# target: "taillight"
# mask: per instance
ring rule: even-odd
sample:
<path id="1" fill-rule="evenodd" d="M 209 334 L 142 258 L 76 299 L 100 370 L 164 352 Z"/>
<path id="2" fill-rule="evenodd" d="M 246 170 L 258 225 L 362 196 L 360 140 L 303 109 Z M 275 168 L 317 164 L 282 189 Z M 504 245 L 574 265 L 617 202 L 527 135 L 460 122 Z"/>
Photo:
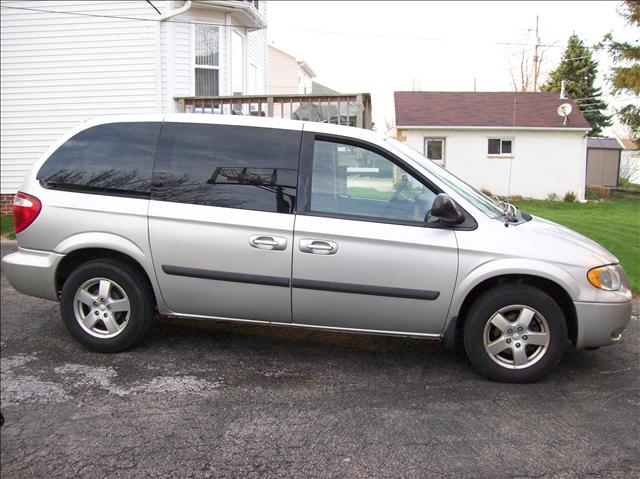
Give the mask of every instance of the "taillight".
<path id="1" fill-rule="evenodd" d="M 17 192 L 14 198 L 12 206 L 14 224 L 16 233 L 19 233 L 28 227 L 37 217 L 41 210 L 41 203 L 39 199 L 33 196 L 21 192 Z"/>

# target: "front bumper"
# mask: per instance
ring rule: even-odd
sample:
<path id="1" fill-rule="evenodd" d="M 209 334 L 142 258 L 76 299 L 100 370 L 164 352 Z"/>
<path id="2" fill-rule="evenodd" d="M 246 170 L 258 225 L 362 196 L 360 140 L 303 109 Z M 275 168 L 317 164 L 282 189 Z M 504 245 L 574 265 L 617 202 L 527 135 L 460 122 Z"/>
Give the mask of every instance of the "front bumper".
<path id="1" fill-rule="evenodd" d="M 574 302 L 577 315 L 577 335 L 576 348 L 587 348 L 604 346 L 616 343 L 621 339 L 623 331 L 627 325 L 630 319 L 632 307 L 632 301 L 620 303 L 600 303 Z"/>
<path id="2" fill-rule="evenodd" d="M 64 255 L 51 252 L 32 250 L 22 248 L 18 248 L 17 252 L 9 254 L 2 258 L 2 268 L 10 284 L 18 291 L 25 294 L 45 299 L 57 301 L 58 299 L 55 282 L 55 276 L 58 264 Z"/>

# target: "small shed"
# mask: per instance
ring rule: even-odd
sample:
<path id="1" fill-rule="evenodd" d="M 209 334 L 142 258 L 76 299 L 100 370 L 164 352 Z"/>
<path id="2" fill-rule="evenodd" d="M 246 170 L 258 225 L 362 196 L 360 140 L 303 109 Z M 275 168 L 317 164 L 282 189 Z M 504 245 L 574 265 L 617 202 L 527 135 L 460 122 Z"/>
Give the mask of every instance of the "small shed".
<path id="1" fill-rule="evenodd" d="M 617 187 L 619 183 L 620 166 L 621 152 L 623 148 L 619 141 L 615 138 L 597 137 L 589 137 L 587 140 L 587 153 L 586 182 L 587 186 L 594 186 Z"/>

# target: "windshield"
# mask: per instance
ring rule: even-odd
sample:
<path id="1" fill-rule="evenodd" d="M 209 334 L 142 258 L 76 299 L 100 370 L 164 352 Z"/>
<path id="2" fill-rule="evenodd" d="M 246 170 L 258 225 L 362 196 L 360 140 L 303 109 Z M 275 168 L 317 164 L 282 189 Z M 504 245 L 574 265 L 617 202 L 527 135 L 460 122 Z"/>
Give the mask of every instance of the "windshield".
<path id="1" fill-rule="evenodd" d="M 492 218 L 498 218 L 504 216 L 502 208 L 495 204 L 493 200 L 455 176 L 443 168 L 434 163 L 415 150 L 400 142 L 391 138 L 384 139 L 395 149 L 408 156 L 415 161 L 432 174 L 488 216 Z"/>

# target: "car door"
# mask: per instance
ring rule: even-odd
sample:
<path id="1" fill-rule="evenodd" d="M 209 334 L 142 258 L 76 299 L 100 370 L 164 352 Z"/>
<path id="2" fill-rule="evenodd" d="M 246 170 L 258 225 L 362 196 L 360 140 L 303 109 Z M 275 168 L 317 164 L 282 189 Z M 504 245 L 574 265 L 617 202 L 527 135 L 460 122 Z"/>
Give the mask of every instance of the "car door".
<path id="1" fill-rule="evenodd" d="M 289 126 L 281 129 L 220 124 L 192 123 L 177 121 L 166 121 L 161 132 L 153 175 L 152 194 L 149 209 L 149 235 L 155 270 L 165 304 L 173 312 L 179 314 L 283 322 L 291 322 L 290 293 L 291 254 L 301 129 Z"/>
<path id="2" fill-rule="evenodd" d="M 301 195 L 294 235 L 292 290 L 293 319 L 295 323 L 325 327 L 435 335 L 442 331 L 452 296 L 458 268 L 458 253 L 455 234 L 451 228 L 429 226 L 424 219 L 438 190 L 389 153 L 377 146 L 345 138 L 309 133 L 305 133 L 301 162 Z"/>

